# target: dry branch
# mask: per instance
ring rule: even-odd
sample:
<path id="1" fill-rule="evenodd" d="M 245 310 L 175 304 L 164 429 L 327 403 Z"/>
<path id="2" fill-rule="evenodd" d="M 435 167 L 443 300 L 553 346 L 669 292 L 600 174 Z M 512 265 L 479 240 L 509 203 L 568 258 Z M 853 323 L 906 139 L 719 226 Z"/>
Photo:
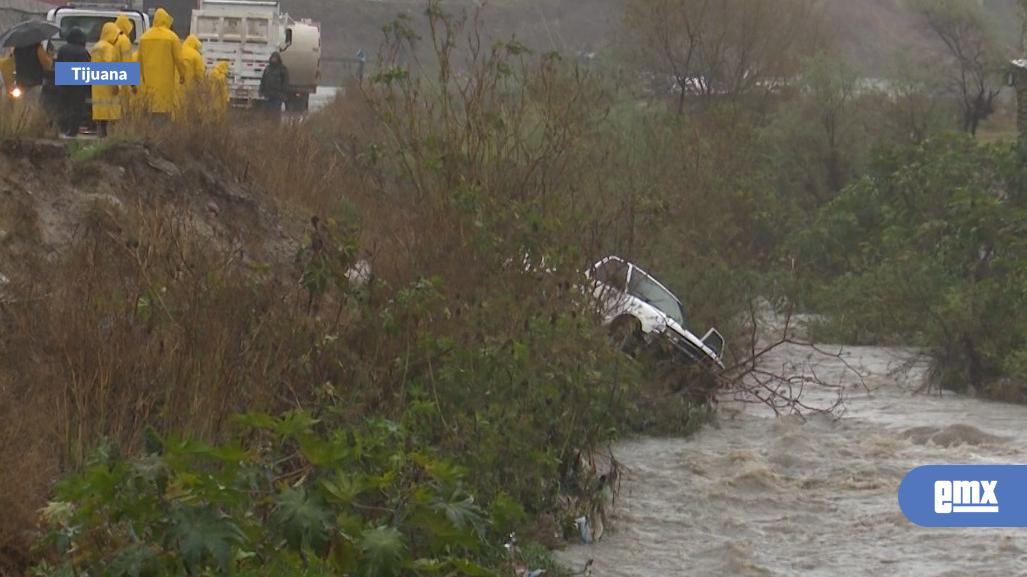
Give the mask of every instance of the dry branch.
<path id="1" fill-rule="evenodd" d="M 789 363 L 778 370 L 768 368 L 767 358 L 773 353 L 785 347 L 797 347 L 809 351 L 808 357 L 816 358 L 823 362 L 837 362 L 844 368 L 844 374 L 854 376 L 857 384 L 865 390 L 869 390 L 861 372 L 844 358 L 844 349 L 840 348 L 837 352 L 829 351 L 810 341 L 796 338 L 794 307 L 790 306 L 781 317 L 768 319 L 762 317 L 757 301 L 753 300 L 749 303 L 747 323 L 749 328 L 744 357 L 717 375 L 718 391 L 722 394 L 731 394 L 734 399 L 741 402 L 763 404 L 778 414 L 790 414 L 801 415 L 809 413 L 837 414 L 843 406 L 846 384 L 841 382 L 833 383 L 821 378 L 817 371 L 818 363 L 810 361 L 801 367 L 796 363 Z M 803 400 L 804 393 L 812 387 L 837 391 L 837 397 L 829 407 L 819 407 L 809 404 Z M 763 332 L 775 335 L 769 341 L 760 337 Z"/>

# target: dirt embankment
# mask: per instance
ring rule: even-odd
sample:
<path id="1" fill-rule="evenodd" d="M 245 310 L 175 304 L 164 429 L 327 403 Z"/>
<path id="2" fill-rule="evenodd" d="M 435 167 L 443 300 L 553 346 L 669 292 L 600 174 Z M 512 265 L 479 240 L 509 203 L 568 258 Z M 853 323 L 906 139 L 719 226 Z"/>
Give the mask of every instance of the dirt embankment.
<path id="1" fill-rule="evenodd" d="M 282 262 L 295 253 L 295 243 L 286 232 L 287 226 L 278 211 L 265 193 L 239 182 L 213 164 L 196 161 L 177 163 L 159 151 L 142 144 L 124 142 L 72 150 L 60 141 L 19 139 L 0 142 L 0 272 L 10 275 L 2 266 L 14 269 L 32 269 L 57 256 L 87 224 L 88 215 L 99 208 L 116 220 L 126 208 L 173 207 L 194 231 L 213 240 L 221 247 L 236 250 L 242 258 L 262 262 Z"/>
<path id="2" fill-rule="evenodd" d="M 61 419 L 62 409 L 81 401 L 67 394 L 59 368 L 62 351 L 54 350 L 57 325 L 33 318 L 33 314 L 62 284 L 95 282 L 95 276 L 118 275 L 118 270 L 90 262 L 76 263 L 79 254 L 100 255 L 107 253 L 130 259 L 148 257 L 143 247 L 154 245 L 153 238 L 138 238 L 147 233 L 163 235 L 161 242 L 177 242 L 219 253 L 219 257 L 261 275 L 282 271 L 271 282 L 290 282 L 304 222 L 287 217 L 267 193 L 242 182 L 212 160 L 176 160 L 147 145 L 125 142 L 67 143 L 62 141 L 18 139 L 0 142 L 0 577 L 19 575 L 25 570 L 38 512 L 54 479 L 67 465 L 69 438 L 76 433 Z M 130 302 L 129 294 L 89 297 Z M 125 407 L 123 415 L 144 414 L 144 409 L 137 405 Z M 179 265 L 186 275 L 194 263 L 183 257 Z M 97 401 L 101 410 L 115 411 L 112 402 Z M 69 341 L 74 339 L 73 319 L 67 318 Z M 89 345 L 81 343 L 77 352 L 90 357 Z M 62 301 L 64 310 L 74 310 L 73 303 Z M 36 351 L 23 345 L 37 339 Z M 83 242 L 91 245 L 90 251 L 81 250 Z"/>

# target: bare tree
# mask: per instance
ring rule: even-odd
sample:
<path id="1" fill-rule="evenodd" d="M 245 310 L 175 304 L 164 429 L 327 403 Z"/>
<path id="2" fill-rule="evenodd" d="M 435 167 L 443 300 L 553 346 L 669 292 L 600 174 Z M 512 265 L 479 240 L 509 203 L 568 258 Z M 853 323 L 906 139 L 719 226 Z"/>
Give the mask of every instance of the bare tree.
<path id="1" fill-rule="evenodd" d="M 705 101 L 715 97 L 732 97 L 749 94 L 768 94 L 795 73 L 801 55 L 812 53 L 820 40 L 821 16 L 813 0 L 629 0 L 626 6 L 625 25 L 637 48 L 639 60 L 655 74 L 672 76 L 678 94 L 678 112 L 683 112 L 687 96 L 692 95 Z"/>
<path id="2" fill-rule="evenodd" d="M 950 84 L 960 103 L 962 129 L 975 136 L 981 122 L 994 113 L 994 103 L 1000 91 L 997 58 L 993 37 L 977 3 L 960 0 L 918 0 L 913 4 L 926 25 L 941 42 L 952 62 Z"/>

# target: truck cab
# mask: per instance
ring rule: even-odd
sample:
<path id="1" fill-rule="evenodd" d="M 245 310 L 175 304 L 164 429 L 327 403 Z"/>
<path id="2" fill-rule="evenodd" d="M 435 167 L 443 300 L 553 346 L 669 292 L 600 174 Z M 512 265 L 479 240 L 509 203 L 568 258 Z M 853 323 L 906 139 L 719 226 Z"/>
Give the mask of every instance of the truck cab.
<path id="1" fill-rule="evenodd" d="M 134 45 L 138 46 L 138 40 L 150 25 L 149 16 L 142 11 L 134 9 L 127 4 L 107 3 L 71 3 L 49 10 L 45 19 L 61 28 L 60 39 L 55 38 L 54 43 L 57 48 L 64 44 L 64 39 L 72 28 L 78 27 L 85 33 L 88 47 L 99 40 L 103 25 L 107 22 L 114 22 L 118 15 L 125 14 L 133 23 L 133 31 L 130 37 Z"/>

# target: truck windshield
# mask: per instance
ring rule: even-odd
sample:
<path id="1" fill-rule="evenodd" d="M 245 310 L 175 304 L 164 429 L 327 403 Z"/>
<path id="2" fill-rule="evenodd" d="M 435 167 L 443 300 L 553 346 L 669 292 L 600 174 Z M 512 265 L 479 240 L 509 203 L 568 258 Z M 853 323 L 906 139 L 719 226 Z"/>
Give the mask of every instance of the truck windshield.
<path id="1" fill-rule="evenodd" d="M 638 298 L 658 309 L 683 327 L 686 327 L 683 311 L 680 304 L 675 296 L 661 286 L 645 273 L 634 267 L 631 272 L 628 288 L 629 294 Z"/>
<path id="2" fill-rule="evenodd" d="M 106 22 L 114 22 L 117 14 L 108 16 L 106 15 L 67 15 L 60 18 L 61 37 L 66 38 L 71 29 L 76 27 L 80 29 L 85 33 L 87 40 L 90 44 L 97 42 L 100 38 L 101 33 L 103 26 Z M 134 44 L 136 29 L 138 23 L 133 21 L 134 26 L 130 38 Z"/>

